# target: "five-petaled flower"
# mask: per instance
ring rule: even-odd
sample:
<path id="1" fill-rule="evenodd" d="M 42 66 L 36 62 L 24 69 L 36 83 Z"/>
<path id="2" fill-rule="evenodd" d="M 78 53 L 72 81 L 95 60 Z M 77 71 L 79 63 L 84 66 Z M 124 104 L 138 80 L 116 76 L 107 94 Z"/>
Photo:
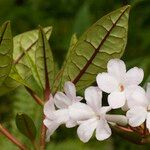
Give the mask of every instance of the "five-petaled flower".
<path id="1" fill-rule="evenodd" d="M 109 61 L 107 65 L 107 72 L 98 74 L 96 79 L 98 85 L 101 90 L 107 93 L 110 93 L 108 97 L 108 102 L 110 106 L 114 109 L 122 107 L 126 104 L 126 99 L 127 99 L 126 95 L 128 95 L 128 88 L 132 87 L 137 88 L 138 88 L 138 85 L 142 82 L 144 75 L 143 70 L 137 67 L 135 67 L 131 69 L 126 72 L 126 68 L 125 63 L 121 60 L 117 59 L 113 59 Z"/>
<path id="2" fill-rule="evenodd" d="M 108 106 L 102 106 L 102 91 L 97 87 L 95 87 L 91 86 L 85 90 L 85 99 L 87 104 L 81 103 L 82 102 L 74 103 L 74 104 L 70 106 L 69 111 L 70 117 L 74 120 L 79 124 L 79 126 L 77 130 L 77 133 L 81 141 L 86 142 L 90 141 L 89 140 L 92 136 L 94 131 L 96 130 L 96 136 L 97 140 L 104 140 L 110 137 L 111 133 L 111 129 L 109 126 L 108 122 L 112 122 L 120 124 L 125 125 L 127 124 L 127 120 L 125 116 L 121 115 L 111 115 L 105 114 L 112 109 Z"/>
<path id="3" fill-rule="evenodd" d="M 139 126 L 146 121 L 146 126 L 149 130 L 150 132 L 150 84 L 149 82 L 147 86 L 147 90 L 145 93 L 144 89 L 141 88 L 139 91 L 139 89 L 132 92 L 131 96 L 130 94 L 130 100 L 131 98 L 132 102 L 133 103 L 129 104 L 130 110 L 128 110 L 126 115 L 129 120 L 129 125 L 133 126 L 131 127 L 135 127 Z"/>
<path id="4" fill-rule="evenodd" d="M 51 95 L 49 100 L 46 103 L 44 107 L 44 113 L 46 117 L 44 120 L 44 123 L 48 130 L 47 131 L 47 141 L 57 128 L 62 124 L 66 124 L 66 127 L 70 128 L 75 126 L 77 123 L 70 118 L 68 110 L 69 106 L 70 106 L 74 103 L 78 102 L 82 100 L 82 97 L 78 96 L 76 96 L 76 89 L 73 83 L 69 81 L 67 82 L 66 82 L 64 86 L 64 90 L 65 94 L 62 92 L 57 92 L 54 97 L 54 99 L 52 95 Z M 60 108 L 57 110 L 55 109 L 54 102 L 57 108 Z"/>

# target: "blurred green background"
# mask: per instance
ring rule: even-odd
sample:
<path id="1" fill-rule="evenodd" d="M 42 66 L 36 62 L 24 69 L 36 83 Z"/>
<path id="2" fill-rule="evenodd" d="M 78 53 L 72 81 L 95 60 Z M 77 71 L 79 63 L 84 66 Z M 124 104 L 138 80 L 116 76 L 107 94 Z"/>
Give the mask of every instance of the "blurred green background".
<path id="1" fill-rule="evenodd" d="M 69 42 L 72 34 L 77 33 L 78 38 L 87 28 L 104 15 L 122 6 L 127 1 L 123 0 L 0 0 L 0 24 L 7 20 L 11 20 L 12 30 L 14 36 L 20 33 L 37 28 L 38 25 L 46 26 L 53 25 L 53 32 L 50 40 L 50 44 L 52 48 L 55 58 L 59 66 L 61 66 L 66 53 L 69 46 Z M 145 72 L 145 76 L 143 84 L 144 85 L 146 81 L 150 81 L 150 35 L 150 0 L 128 0 L 128 2 L 132 7 L 130 15 L 129 26 L 129 32 L 127 48 L 123 58 L 127 63 L 128 67 L 133 66 L 138 66 L 143 68 Z M 137 148 L 142 150 L 149 149 L 150 145 L 140 146 L 135 145 L 127 142 L 114 134 L 111 139 L 103 142 L 97 142 L 94 137 L 88 144 L 84 144 L 77 138 L 75 129 L 67 129 L 61 127 L 52 137 L 47 149 L 58 150 L 117 150 L 133 150 Z M 0 97 L 0 122 L 4 123 L 6 127 L 18 137 L 23 138 L 18 132 L 14 123 L 14 118 L 17 112 L 25 112 L 31 116 L 35 122 L 38 128 L 39 120 L 40 116 L 39 112 L 41 108 L 36 106 L 35 104 L 27 93 L 23 88 L 19 88 L 6 95 Z M 18 149 L 8 142 L 6 140 L 1 134 L 0 137 L 0 150 L 13 150 Z M 26 140 L 27 144 L 29 142 L 27 138 Z"/>

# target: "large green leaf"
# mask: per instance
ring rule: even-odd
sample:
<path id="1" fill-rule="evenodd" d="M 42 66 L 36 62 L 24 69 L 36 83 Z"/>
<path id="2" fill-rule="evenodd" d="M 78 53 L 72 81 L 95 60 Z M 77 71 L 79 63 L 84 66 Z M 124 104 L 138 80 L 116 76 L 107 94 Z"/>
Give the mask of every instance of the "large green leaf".
<path id="1" fill-rule="evenodd" d="M 2 84 L 9 74 L 11 69 L 12 63 L 12 59 L 13 45 L 13 41 L 11 31 L 10 22 L 5 22 L 0 29 L 0 85 Z"/>
<path id="2" fill-rule="evenodd" d="M 28 53 L 28 54 L 34 63 L 35 63 L 35 53 L 38 40 L 38 30 L 33 30 L 19 35 L 15 37 L 14 38 L 14 51 L 13 56 L 15 68 L 16 68 L 18 72 L 21 76 L 24 79 L 28 78 L 31 74 L 30 64 L 26 55 L 25 56 L 25 52 Z M 43 29 L 46 35 L 46 38 L 49 39 L 51 34 L 52 28 L 53 27 L 47 27 Z"/>
<path id="3" fill-rule="evenodd" d="M 64 69 L 62 80 L 63 81 L 61 87 L 62 87 L 65 81 L 70 80 L 74 82 L 77 86 L 77 90 L 84 88 L 94 82 L 97 74 L 106 70 L 106 65 L 109 60 L 113 58 L 119 58 L 123 55 L 126 45 L 127 41 L 128 23 L 129 14 L 130 6 L 125 6 L 103 17 L 99 20 L 93 25 L 80 37 L 78 41 L 75 45 L 71 52 L 66 65 Z"/>
<path id="4" fill-rule="evenodd" d="M 39 29 L 39 33 L 37 45 L 35 55 L 35 62 L 37 70 L 37 75 L 36 79 L 38 78 L 39 83 L 41 83 L 43 88 L 44 90 L 45 88 L 47 83 L 46 83 L 47 81 L 49 85 L 52 85 L 54 81 L 54 64 L 53 57 L 49 43 L 43 30 L 40 26 Z"/>
<path id="5" fill-rule="evenodd" d="M 38 30 L 32 30 L 18 35 L 13 38 L 14 45 L 13 58 L 13 64 L 14 64 L 10 75 L 9 82 L 7 82 L 7 81 L 0 86 L 0 95 L 2 95 L 12 90 L 21 84 L 19 84 L 20 83 L 24 84 L 31 77 L 32 73 L 30 61 L 28 60 L 28 56 L 30 56 L 33 62 L 35 63 L 35 52 L 38 39 Z M 47 39 L 49 39 L 51 34 L 52 28 L 53 27 L 47 27 L 43 29 L 46 35 Z M 24 55 L 27 53 L 28 55 Z M 17 82 L 13 81 L 16 80 Z M 26 83 L 27 84 L 30 82 Z M 18 81 L 18 84 L 17 83 Z"/>

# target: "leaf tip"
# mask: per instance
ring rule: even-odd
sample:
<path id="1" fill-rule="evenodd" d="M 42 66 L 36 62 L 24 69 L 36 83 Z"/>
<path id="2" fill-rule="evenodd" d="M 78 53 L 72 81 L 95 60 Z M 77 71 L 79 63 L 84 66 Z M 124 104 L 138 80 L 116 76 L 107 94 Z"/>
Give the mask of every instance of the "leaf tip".
<path id="1" fill-rule="evenodd" d="M 125 10 L 130 10 L 131 9 L 131 5 L 127 5 L 123 7 Z"/>

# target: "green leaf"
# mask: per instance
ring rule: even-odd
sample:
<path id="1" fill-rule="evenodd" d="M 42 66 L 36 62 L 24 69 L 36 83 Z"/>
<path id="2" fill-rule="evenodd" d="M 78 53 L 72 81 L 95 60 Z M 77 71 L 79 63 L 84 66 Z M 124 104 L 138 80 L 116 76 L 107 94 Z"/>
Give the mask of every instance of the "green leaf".
<path id="1" fill-rule="evenodd" d="M 10 22 L 5 22 L 0 29 L 0 85 L 2 84 L 9 74 L 11 69 L 12 63 L 12 59 L 13 45 L 13 41 L 11 31 Z"/>
<path id="2" fill-rule="evenodd" d="M 19 86 L 20 84 L 11 78 L 9 77 L 8 76 L 0 87 L 0 96 L 1 96 L 13 90 Z"/>
<path id="3" fill-rule="evenodd" d="M 27 56 L 25 55 L 25 51 L 29 55 L 34 63 L 35 63 L 35 53 L 37 45 L 38 39 L 38 30 L 34 30 L 32 31 L 26 32 L 15 37 L 14 38 L 14 52 L 13 54 L 14 64 L 18 72 L 21 76 L 24 79 L 29 78 L 27 77 L 31 76 L 30 62 L 28 60 Z M 52 27 L 47 27 L 43 29 L 46 35 L 46 37 L 48 40 L 51 34 L 52 28 Z"/>
<path id="4" fill-rule="evenodd" d="M 8 105 L 7 108 L 11 110 L 12 115 L 11 115 L 9 123 L 8 121 L 4 123 L 5 127 L 8 127 L 10 132 L 18 139 L 21 141 L 31 149 L 33 149 L 32 147 L 32 143 L 29 142 L 28 138 L 27 138 L 18 132 L 15 121 L 16 115 L 19 112 L 25 113 L 33 119 L 36 126 L 37 131 L 40 131 L 41 127 L 41 125 L 42 121 L 39 121 L 39 118 L 42 118 L 42 108 L 37 106 L 36 102 L 33 99 L 26 90 L 24 90 L 23 86 L 21 86 L 17 88 L 13 91 L 14 92 L 8 93 L 7 97 L 9 100 L 10 98 L 13 103 L 13 111 Z M 8 140 L 8 139 L 3 136 L 0 135 L 0 144 L 2 147 L 2 149 L 7 149 L 16 150 L 16 146 L 9 141 Z M 40 137 L 40 132 L 37 132 L 36 139 L 38 140 Z"/>
<path id="5" fill-rule="evenodd" d="M 68 59 L 74 47 L 78 40 L 76 34 L 73 34 L 71 38 L 70 44 L 67 55 L 66 56 L 66 62 L 65 60 L 64 65 L 67 64 Z"/>
<path id="6" fill-rule="evenodd" d="M 37 75 L 39 80 L 38 81 L 43 85 L 41 85 L 43 88 L 44 90 L 46 86 L 46 84 L 52 85 L 54 81 L 54 64 L 53 57 L 49 43 L 47 39 L 46 40 L 46 36 L 41 27 L 39 27 L 39 33 L 37 45 L 35 55 L 35 62 L 37 70 Z"/>
<path id="7" fill-rule="evenodd" d="M 64 73 L 64 68 L 65 68 L 68 62 L 69 58 L 70 55 L 74 47 L 78 40 L 76 34 L 73 34 L 71 38 L 69 47 L 68 52 L 66 56 L 66 58 L 60 71 L 58 72 L 54 81 L 54 85 L 52 90 L 55 94 L 55 90 L 56 92 L 59 85 L 61 86 L 61 82 L 63 82 L 63 78 L 61 78 L 63 74 L 64 78 L 66 76 L 67 78 L 67 75 L 65 71 Z"/>
<path id="8" fill-rule="evenodd" d="M 106 70 L 106 66 L 108 61 L 113 58 L 119 58 L 123 55 L 126 45 L 127 41 L 128 23 L 129 14 L 130 6 L 125 6 L 103 17 L 99 20 L 84 33 L 79 39 L 72 50 L 69 57 L 65 68 L 64 69 L 64 73 L 62 78 L 63 82 L 62 81 L 61 87 L 63 87 L 64 82 L 68 80 L 69 80 L 73 81 L 76 85 L 78 90 L 84 88 L 94 82 L 97 74 Z"/>
<path id="9" fill-rule="evenodd" d="M 34 140 L 36 137 L 36 128 L 33 121 L 32 120 L 28 115 L 24 114 L 17 114 L 16 117 L 16 125 L 19 131 L 27 137 L 32 141 L 34 141 Z"/>
<path id="10" fill-rule="evenodd" d="M 33 73 L 31 69 L 31 65 L 27 55 L 24 55 L 27 53 L 31 58 L 34 63 L 35 63 L 35 52 L 38 39 L 38 30 L 32 30 L 18 35 L 13 38 L 14 45 L 13 60 L 13 67 L 9 76 L 9 82 L 6 82 L 0 86 L 0 91 L 0 95 L 4 94 L 14 89 L 21 84 L 27 83 L 26 84 L 26 85 L 31 86 L 32 83 L 30 81 L 30 79 Z M 47 39 L 49 39 L 51 34 L 52 28 L 53 27 L 47 27 L 43 29 L 46 35 Z M 10 88 L 9 84 L 10 82 L 11 86 Z M 13 81 L 16 80 L 17 82 Z M 31 84 L 29 85 L 30 82 Z M 15 72 L 14 70 L 15 68 Z M 17 83 L 18 81 L 18 85 Z"/>

